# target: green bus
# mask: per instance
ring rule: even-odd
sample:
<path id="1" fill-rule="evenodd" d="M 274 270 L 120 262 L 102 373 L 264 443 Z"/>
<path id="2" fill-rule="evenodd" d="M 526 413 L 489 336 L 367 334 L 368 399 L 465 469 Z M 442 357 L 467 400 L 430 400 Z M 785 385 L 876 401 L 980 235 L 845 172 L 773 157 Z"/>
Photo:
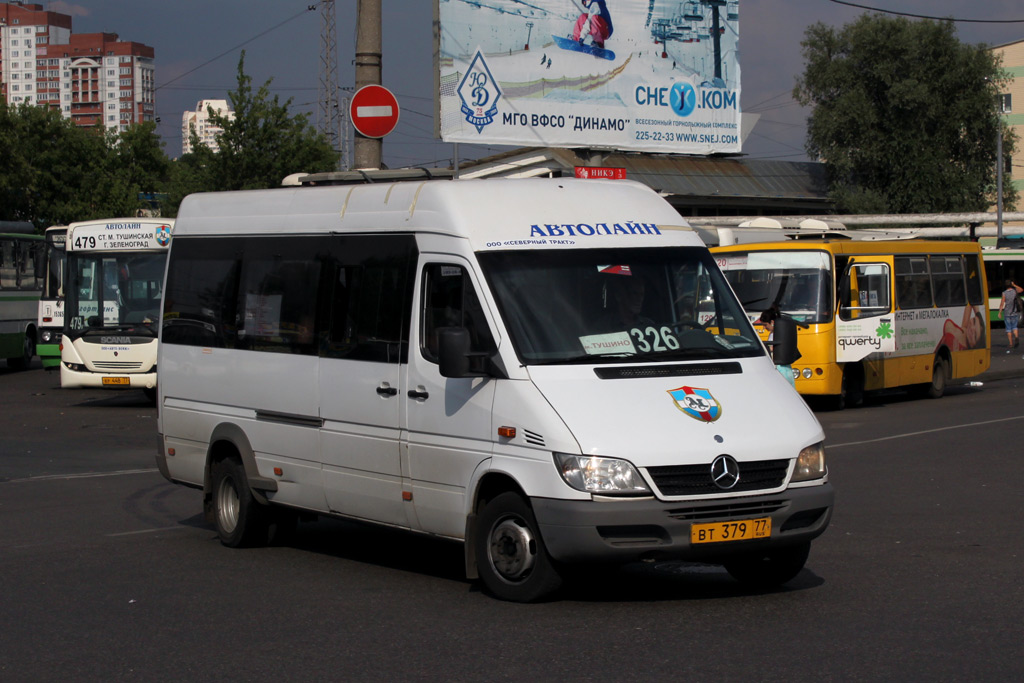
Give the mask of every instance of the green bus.
<path id="1" fill-rule="evenodd" d="M 35 228 L 31 223 L 18 221 L 0 221 L 0 358 L 5 358 L 9 369 L 27 369 L 35 355 L 38 336 L 37 324 L 38 302 L 41 292 L 43 279 L 44 241 L 42 236 L 35 233 Z"/>
<path id="2" fill-rule="evenodd" d="M 1024 286 L 1024 235 L 1005 238 L 998 240 L 998 246 L 986 246 L 986 239 L 978 240 L 983 244 L 982 256 L 985 266 L 988 288 L 990 319 L 991 324 L 999 327 L 1003 327 L 1003 320 L 999 315 L 999 306 L 1002 294 L 1005 288 L 1004 283 L 1008 279 Z"/>
<path id="3" fill-rule="evenodd" d="M 44 277 L 42 291 L 38 306 L 38 341 L 36 349 L 44 369 L 50 370 L 59 368 L 61 356 L 60 346 L 64 319 L 64 300 L 65 270 L 67 257 L 65 249 L 67 226 L 51 226 L 45 231 L 45 252 L 43 269 Z"/>

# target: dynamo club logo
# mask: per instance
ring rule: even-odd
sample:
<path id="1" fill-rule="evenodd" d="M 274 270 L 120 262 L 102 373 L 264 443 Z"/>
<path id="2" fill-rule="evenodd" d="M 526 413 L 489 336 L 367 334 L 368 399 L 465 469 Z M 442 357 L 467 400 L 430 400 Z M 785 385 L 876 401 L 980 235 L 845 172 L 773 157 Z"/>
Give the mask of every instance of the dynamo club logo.
<path id="1" fill-rule="evenodd" d="M 478 133 L 482 133 L 483 128 L 492 123 L 498 112 L 497 104 L 502 94 L 485 61 L 482 52 L 478 48 L 469 68 L 459 86 L 457 92 L 462 102 L 461 111 L 464 115 L 467 122 L 476 127 Z"/>
<path id="2" fill-rule="evenodd" d="M 171 237 L 171 227 L 165 224 L 158 227 L 155 232 L 155 238 L 157 242 L 161 247 L 165 247 L 169 244 Z"/>
<path id="3" fill-rule="evenodd" d="M 713 422 L 720 418 L 722 413 L 722 406 L 711 394 L 708 389 L 684 386 L 667 392 L 674 400 L 676 407 L 691 417 L 708 423 Z"/>

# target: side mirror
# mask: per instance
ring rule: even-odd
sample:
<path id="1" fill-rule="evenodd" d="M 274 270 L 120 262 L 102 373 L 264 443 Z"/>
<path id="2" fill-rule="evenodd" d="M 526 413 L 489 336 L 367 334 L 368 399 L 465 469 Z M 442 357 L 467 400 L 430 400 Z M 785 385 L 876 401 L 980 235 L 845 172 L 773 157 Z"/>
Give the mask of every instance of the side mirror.
<path id="1" fill-rule="evenodd" d="M 801 357 L 797 342 L 797 324 L 795 320 L 786 316 L 779 316 L 775 322 L 773 338 L 774 344 L 772 355 L 776 365 L 790 365 Z"/>
<path id="2" fill-rule="evenodd" d="M 443 327 L 437 329 L 438 345 L 439 371 L 443 377 L 454 378 L 461 378 L 471 376 L 470 369 L 470 338 L 469 331 L 463 327 Z"/>

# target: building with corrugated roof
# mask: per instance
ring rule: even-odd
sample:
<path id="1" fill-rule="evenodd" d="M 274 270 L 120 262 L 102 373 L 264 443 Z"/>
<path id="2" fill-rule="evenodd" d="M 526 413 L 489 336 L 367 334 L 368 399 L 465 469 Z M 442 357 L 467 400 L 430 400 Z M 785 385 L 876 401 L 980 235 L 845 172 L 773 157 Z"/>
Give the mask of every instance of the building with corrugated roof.
<path id="1" fill-rule="evenodd" d="M 625 153 L 602 153 L 597 160 L 586 151 L 557 148 L 521 148 L 461 165 L 458 171 L 459 178 L 510 177 L 574 177 L 579 169 L 588 168 L 616 169 L 618 176 L 642 182 L 657 191 L 684 216 L 814 215 L 832 213 L 833 206 L 828 197 L 824 165 L 820 163 L 746 159 L 742 157 L 656 155 Z"/>

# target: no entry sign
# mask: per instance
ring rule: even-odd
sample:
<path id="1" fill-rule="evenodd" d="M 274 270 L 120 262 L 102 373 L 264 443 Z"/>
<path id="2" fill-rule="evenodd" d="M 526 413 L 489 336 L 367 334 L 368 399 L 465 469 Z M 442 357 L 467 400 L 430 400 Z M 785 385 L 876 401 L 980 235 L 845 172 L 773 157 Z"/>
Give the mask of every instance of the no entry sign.
<path id="1" fill-rule="evenodd" d="M 358 90 L 353 96 L 350 103 L 350 118 L 355 129 L 365 137 L 380 138 L 385 136 L 394 130 L 399 118 L 399 109 L 396 97 L 387 89 L 379 85 L 366 85 Z"/>

